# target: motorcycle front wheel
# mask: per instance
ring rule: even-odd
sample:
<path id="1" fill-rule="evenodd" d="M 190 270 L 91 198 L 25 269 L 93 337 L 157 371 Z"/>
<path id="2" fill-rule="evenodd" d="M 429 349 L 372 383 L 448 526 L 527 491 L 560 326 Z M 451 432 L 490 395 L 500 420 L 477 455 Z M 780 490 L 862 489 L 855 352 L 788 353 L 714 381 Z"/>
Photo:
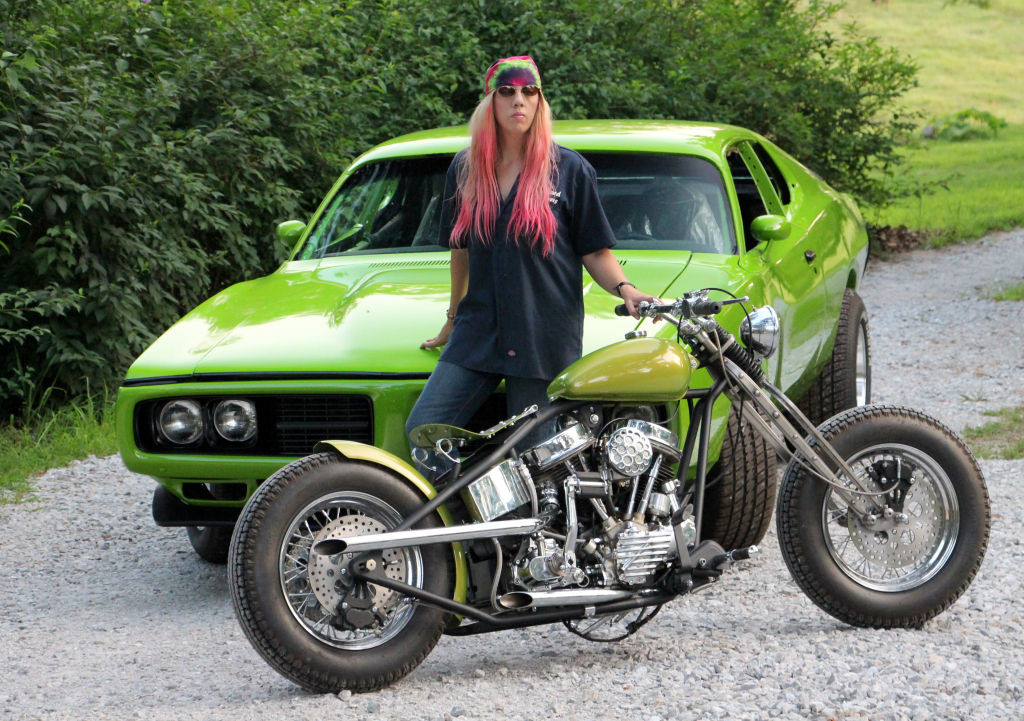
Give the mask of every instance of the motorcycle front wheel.
<path id="1" fill-rule="evenodd" d="M 877 628 L 918 627 L 947 608 L 966 590 L 979 568 L 986 549 L 990 524 L 989 498 L 980 468 L 963 441 L 938 421 L 910 408 L 874 405 L 850 409 L 827 422 L 818 430 L 852 468 L 860 486 L 869 489 L 873 512 L 862 519 L 830 485 L 806 468 L 799 457 L 790 462 L 781 481 L 777 510 L 777 530 L 783 556 L 795 581 L 813 602 L 829 614 L 851 625 Z"/>
<path id="2" fill-rule="evenodd" d="M 287 465 L 265 482 L 247 503 L 237 523 L 229 554 L 229 582 L 237 618 L 253 646 L 273 668 L 300 686 L 316 692 L 370 691 L 392 683 L 414 669 L 435 645 L 444 627 L 446 614 L 377 585 L 352 581 L 347 566 L 347 554 L 320 556 L 310 550 L 320 540 L 387 532 L 425 502 L 417 492 L 381 467 L 352 462 L 332 453 L 319 453 Z M 452 591 L 452 558 L 450 545 L 438 544 L 373 552 L 389 577 L 449 597 Z M 414 526 L 418 528 L 438 527 L 442 522 L 432 515 Z"/>

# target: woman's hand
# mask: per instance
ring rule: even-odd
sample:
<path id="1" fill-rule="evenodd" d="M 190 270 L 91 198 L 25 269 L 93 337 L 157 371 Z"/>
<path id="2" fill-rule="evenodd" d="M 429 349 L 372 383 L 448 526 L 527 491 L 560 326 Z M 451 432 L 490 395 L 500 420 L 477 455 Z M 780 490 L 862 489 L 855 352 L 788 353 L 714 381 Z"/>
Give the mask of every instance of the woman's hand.
<path id="1" fill-rule="evenodd" d="M 661 300 L 654 296 L 643 293 L 631 285 L 623 285 L 621 288 L 621 296 L 625 304 L 628 311 L 633 318 L 639 319 L 640 317 L 638 310 L 639 303 L 646 301 L 651 303 L 660 304 Z M 659 318 L 653 318 L 655 323 L 659 321 Z"/>
<path id="2" fill-rule="evenodd" d="M 444 346 L 448 341 L 452 331 L 453 324 L 453 320 L 449 318 L 445 323 L 441 330 L 436 336 L 421 343 L 420 349 L 430 349 Z"/>

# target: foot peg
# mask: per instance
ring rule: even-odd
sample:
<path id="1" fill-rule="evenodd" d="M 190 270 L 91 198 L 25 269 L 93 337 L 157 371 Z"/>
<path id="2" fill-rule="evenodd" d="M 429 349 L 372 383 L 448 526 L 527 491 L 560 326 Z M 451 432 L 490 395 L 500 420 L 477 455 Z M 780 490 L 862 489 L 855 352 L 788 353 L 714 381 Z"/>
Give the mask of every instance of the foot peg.
<path id="1" fill-rule="evenodd" d="M 721 554 L 712 559 L 711 564 L 714 568 L 720 568 L 724 565 L 739 561 L 747 560 L 760 554 L 760 549 L 755 545 L 744 548 L 734 549 L 723 554 Z"/>

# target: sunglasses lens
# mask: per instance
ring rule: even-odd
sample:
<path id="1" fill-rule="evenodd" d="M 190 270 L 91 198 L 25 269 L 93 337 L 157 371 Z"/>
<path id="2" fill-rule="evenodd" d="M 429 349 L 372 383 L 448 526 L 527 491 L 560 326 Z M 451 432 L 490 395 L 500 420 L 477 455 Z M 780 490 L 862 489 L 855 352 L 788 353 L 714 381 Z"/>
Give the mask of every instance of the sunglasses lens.
<path id="1" fill-rule="evenodd" d="M 540 90 L 537 86 L 530 85 L 528 86 L 499 86 L 497 89 L 498 94 L 504 97 L 513 97 L 516 93 L 516 88 L 520 88 L 524 97 L 533 97 L 538 94 Z"/>

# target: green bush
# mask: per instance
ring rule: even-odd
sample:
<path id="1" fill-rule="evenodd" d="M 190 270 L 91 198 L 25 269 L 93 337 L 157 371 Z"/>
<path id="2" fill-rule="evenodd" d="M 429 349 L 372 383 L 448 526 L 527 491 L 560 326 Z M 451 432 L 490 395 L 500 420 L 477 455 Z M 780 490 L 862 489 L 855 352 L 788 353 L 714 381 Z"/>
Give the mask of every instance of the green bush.
<path id="1" fill-rule="evenodd" d="M 491 0 L 474 4 L 451 0 L 352 0 L 336 4 L 306 0 L 138 0 L 0 0 L 0 219 L 0 364 L 13 371 L 0 386 L 0 410 L 6 413 L 53 387 L 72 395 L 118 378 L 137 354 L 184 311 L 232 282 L 270 271 L 285 255 L 271 235 L 277 221 L 306 217 L 347 162 L 374 143 L 405 131 L 462 122 L 478 99 L 486 66 L 498 56 L 529 53 L 538 60 L 556 117 L 640 117 L 709 120 L 741 124 L 764 133 L 844 190 L 875 200 L 887 192 L 878 172 L 894 162 L 896 141 L 911 126 L 887 109 L 912 82 L 914 67 L 866 38 L 835 38 L 819 28 L 831 7 L 820 2 L 721 0 Z"/>
<path id="2" fill-rule="evenodd" d="M 997 136 L 999 130 L 1007 127 L 1007 121 L 989 112 L 969 108 L 953 114 L 933 119 L 925 129 L 924 134 L 926 138 L 958 142 L 968 140 L 993 138 Z"/>

